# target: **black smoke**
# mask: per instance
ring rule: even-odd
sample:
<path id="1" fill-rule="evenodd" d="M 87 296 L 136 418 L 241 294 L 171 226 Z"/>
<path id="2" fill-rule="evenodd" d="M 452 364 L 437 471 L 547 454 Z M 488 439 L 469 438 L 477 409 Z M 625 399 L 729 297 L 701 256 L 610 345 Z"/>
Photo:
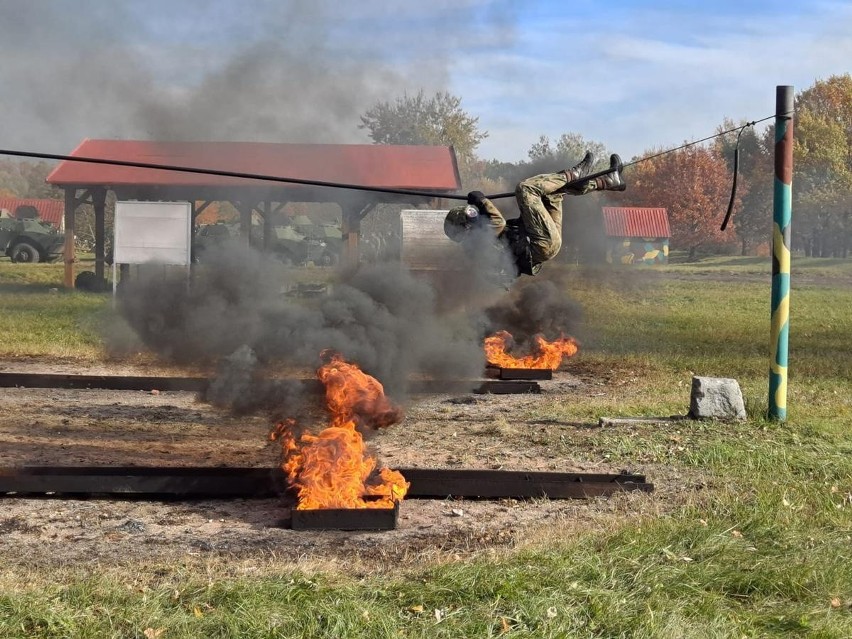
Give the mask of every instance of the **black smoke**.
<path id="1" fill-rule="evenodd" d="M 39 0 L 39 2 L 0 2 L 0 84 L 15 89 L 3 91 L 4 142 L 7 147 L 67 154 L 85 138 L 326 143 L 369 142 L 365 131 L 358 128 L 359 116 L 379 101 L 392 100 L 406 92 L 447 90 L 454 43 L 478 42 L 497 48 L 511 33 L 511 16 L 499 7 L 489 8 L 471 0 L 461 0 L 445 6 L 392 5 L 393 14 L 419 22 L 421 38 L 411 39 L 386 16 L 392 2 L 372 0 L 349 4 L 322 0 L 184 0 L 180 2 L 121 0 Z"/>
<path id="2" fill-rule="evenodd" d="M 534 279 L 521 279 L 509 294 L 485 310 L 485 327 L 487 334 L 500 330 L 505 330 L 512 334 L 516 344 L 522 347 L 530 343 L 533 337 L 540 334 L 550 341 L 563 336 L 574 336 L 579 328 L 582 317 L 582 310 L 579 304 L 570 299 L 565 292 L 565 285 L 554 279 L 545 279 L 541 275 Z"/>
<path id="3" fill-rule="evenodd" d="M 287 294 L 293 282 L 287 281 L 291 274 L 274 259 L 235 242 L 212 249 L 204 266 L 197 268 L 190 282 L 182 270 L 174 272 L 156 264 L 140 268 L 138 275 L 122 283 L 118 306 L 134 337 L 165 359 L 182 364 L 218 366 L 218 381 L 211 387 L 210 400 L 243 413 L 261 409 L 272 413 L 280 387 L 267 380 L 264 371 L 285 366 L 307 371 L 315 370 L 325 349 L 335 351 L 381 381 L 391 396 L 404 397 L 410 377 L 415 374 L 454 379 L 479 377 L 484 367 L 484 357 L 478 333 L 466 315 L 444 315 L 439 312 L 435 290 L 428 282 L 416 278 L 398 263 L 367 264 L 339 276 L 326 296 L 317 299 L 300 301 Z M 294 405 L 302 389 L 285 387 L 283 393 L 287 402 Z M 111 347 L 120 351 L 124 344 L 113 339 Z"/>

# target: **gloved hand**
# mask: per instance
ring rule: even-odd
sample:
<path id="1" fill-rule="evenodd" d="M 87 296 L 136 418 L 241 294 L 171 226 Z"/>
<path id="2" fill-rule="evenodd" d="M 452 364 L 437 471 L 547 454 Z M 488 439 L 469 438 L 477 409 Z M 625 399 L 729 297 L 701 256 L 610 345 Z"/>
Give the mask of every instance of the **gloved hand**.
<path id="1" fill-rule="evenodd" d="M 475 206 L 480 207 L 482 206 L 483 202 L 486 198 L 484 194 L 480 191 L 472 191 L 468 193 L 468 203 Z"/>

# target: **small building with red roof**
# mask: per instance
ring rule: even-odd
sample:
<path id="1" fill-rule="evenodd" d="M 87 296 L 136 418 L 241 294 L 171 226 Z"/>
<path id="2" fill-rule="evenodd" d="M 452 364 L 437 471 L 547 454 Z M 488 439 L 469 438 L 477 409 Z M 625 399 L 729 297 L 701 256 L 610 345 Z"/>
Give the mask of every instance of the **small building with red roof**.
<path id="1" fill-rule="evenodd" d="M 608 263 L 645 265 L 666 263 L 668 259 L 669 245 L 671 234 L 666 208 L 620 207 L 603 207 L 602 210 L 606 243 L 606 254 Z"/>

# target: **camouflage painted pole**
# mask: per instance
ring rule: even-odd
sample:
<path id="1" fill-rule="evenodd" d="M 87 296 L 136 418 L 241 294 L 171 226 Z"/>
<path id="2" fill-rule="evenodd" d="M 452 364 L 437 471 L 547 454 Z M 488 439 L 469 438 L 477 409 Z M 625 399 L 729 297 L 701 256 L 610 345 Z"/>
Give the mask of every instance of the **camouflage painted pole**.
<path id="1" fill-rule="evenodd" d="M 771 356 L 769 382 L 769 418 L 782 421 L 786 420 L 787 404 L 789 316 L 790 306 L 790 251 L 792 204 L 793 134 L 794 92 L 793 86 L 776 86 L 775 144 L 773 227 L 772 251 L 771 322 L 771 339 L 770 346 Z"/>

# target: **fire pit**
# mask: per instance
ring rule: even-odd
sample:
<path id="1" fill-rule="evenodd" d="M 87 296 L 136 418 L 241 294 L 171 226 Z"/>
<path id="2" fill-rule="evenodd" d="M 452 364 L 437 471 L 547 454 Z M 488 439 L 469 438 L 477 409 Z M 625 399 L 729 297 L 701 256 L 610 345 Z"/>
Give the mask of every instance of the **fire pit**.
<path id="1" fill-rule="evenodd" d="M 330 417 L 329 425 L 316 434 L 301 429 L 294 418 L 277 423 L 270 435 L 271 439 L 281 441 L 284 460 L 282 468 L 298 503 L 292 511 L 291 526 L 295 529 L 387 530 L 395 528 L 399 501 L 404 497 L 410 485 L 399 472 L 388 468 L 379 468 L 377 460 L 367 449 L 361 430 L 371 430 L 392 425 L 402 420 L 402 411 L 386 397 L 380 382 L 337 353 L 326 351 L 321 356 L 326 360 L 316 373 L 325 388 L 326 408 Z"/>
<path id="2" fill-rule="evenodd" d="M 499 331 L 485 339 L 484 346 L 487 363 L 486 375 L 501 380 L 551 380 L 553 371 L 558 369 L 564 357 L 571 357 L 578 352 L 578 344 L 573 338 L 562 336 L 553 341 L 548 341 L 541 334 L 535 337 L 535 353 L 522 356 L 515 356 L 509 353 L 514 341 L 512 335 L 506 331 Z"/>
<path id="3" fill-rule="evenodd" d="M 291 529 L 296 530 L 335 530 L 356 531 L 379 530 L 394 530 L 397 525 L 399 505 L 397 502 L 392 508 L 310 509 L 295 509 L 291 511 Z"/>

